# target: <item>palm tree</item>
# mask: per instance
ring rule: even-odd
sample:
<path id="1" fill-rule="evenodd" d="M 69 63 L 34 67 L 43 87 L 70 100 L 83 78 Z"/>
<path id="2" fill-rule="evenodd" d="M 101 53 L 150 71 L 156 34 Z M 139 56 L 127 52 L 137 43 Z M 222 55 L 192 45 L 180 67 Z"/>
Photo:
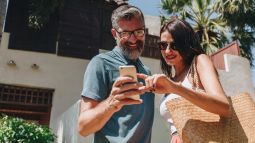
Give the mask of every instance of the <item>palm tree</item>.
<path id="1" fill-rule="evenodd" d="M 226 28 L 225 30 L 226 23 L 222 18 L 220 14 L 216 13 L 215 12 L 213 8 L 213 2 L 210 0 L 195 0 L 191 1 L 185 0 L 180 1 L 172 0 L 166 0 L 162 1 L 162 9 L 166 10 L 168 14 L 173 15 L 177 15 L 183 19 L 187 20 L 193 27 L 195 31 L 198 35 L 201 41 L 201 45 L 206 52 L 206 53 L 210 55 L 211 54 L 218 50 L 218 48 L 223 46 L 223 45 L 226 41 Z"/>
<path id="2" fill-rule="evenodd" d="M 251 46 L 255 42 L 254 37 L 254 29 L 255 25 L 254 21 L 255 17 L 255 8 L 253 0 L 191 0 L 161 0 L 161 7 L 167 14 L 172 15 L 176 15 L 188 21 L 193 27 L 199 36 L 201 41 L 201 45 L 208 54 L 212 53 L 225 44 L 229 41 L 237 40 L 239 39 L 241 46 L 240 45 L 242 55 L 252 61 Z M 162 18 L 165 18 L 165 15 L 162 15 Z M 250 16 L 245 16 L 248 14 Z"/>
<path id="3" fill-rule="evenodd" d="M 255 15 L 255 1 L 253 0 L 216 0 L 215 5 L 216 10 L 222 13 L 222 17 L 227 21 L 227 26 L 228 24 L 232 33 L 232 40 L 239 40 L 240 44 L 241 52 L 242 56 L 246 57 L 247 58 L 251 61 L 253 60 L 252 53 L 252 47 L 255 42 L 255 21 L 254 23 Z"/>

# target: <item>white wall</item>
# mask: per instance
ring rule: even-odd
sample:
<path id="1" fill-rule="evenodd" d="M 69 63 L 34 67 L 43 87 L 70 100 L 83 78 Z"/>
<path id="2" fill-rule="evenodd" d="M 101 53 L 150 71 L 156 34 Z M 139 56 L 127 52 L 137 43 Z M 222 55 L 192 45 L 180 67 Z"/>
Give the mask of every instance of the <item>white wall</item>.
<path id="1" fill-rule="evenodd" d="M 74 58 L 60 57 L 53 54 L 48 54 L 36 52 L 29 52 L 18 50 L 14 50 L 8 49 L 9 34 L 4 32 L 2 39 L 0 50 L 0 83 L 13 84 L 17 84 L 27 86 L 49 88 L 54 88 L 55 92 L 53 97 L 53 104 L 51 116 L 50 127 L 53 128 L 55 133 L 57 133 L 57 127 L 64 116 L 66 121 L 61 122 L 75 125 L 75 118 L 77 118 L 77 108 L 79 107 L 74 105 L 80 97 L 82 86 L 84 72 L 89 60 L 83 60 Z M 254 91 L 252 87 L 250 68 L 247 59 L 240 57 L 229 55 L 226 58 L 226 64 L 229 70 L 230 71 L 219 71 L 220 79 L 224 89 L 228 95 L 234 95 L 245 91 L 253 95 L 254 99 Z M 160 96 L 156 96 L 155 113 L 155 117 L 152 136 L 152 143 L 161 142 L 170 142 L 168 137 L 167 128 L 164 122 L 159 115 L 158 109 L 159 105 Z M 151 69 L 152 73 L 161 73 L 159 60 L 147 58 L 141 58 L 141 59 L 145 65 L 146 65 Z M 85 138 L 78 136 L 77 132 L 75 132 L 76 136 L 76 140 L 83 140 L 83 142 L 90 142 L 92 137 Z M 15 68 L 7 65 L 8 60 L 14 60 L 17 64 Z M 37 70 L 33 70 L 30 66 L 35 63 L 41 67 Z M 106 52 L 102 50 L 99 52 Z M 70 119 L 66 118 L 70 116 Z M 66 115 L 63 114 L 65 111 Z"/>
<path id="2" fill-rule="evenodd" d="M 0 50 L 0 83 L 15 84 L 27 86 L 47 88 L 52 88 L 56 90 L 53 96 L 53 103 L 51 115 L 50 126 L 55 130 L 56 121 L 57 117 L 58 117 L 71 106 L 80 98 L 80 94 L 82 89 L 83 78 L 85 67 L 88 64 L 89 60 L 83 60 L 79 59 L 62 57 L 51 54 L 47 54 L 36 52 L 28 52 L 19 50 L 15 50 L 7 49 L 8 45 L 9 37 L 9 33 L 4 33 L 2 39 Z M 12 60 L 16 62 L 16 66 L 14 67 L 6 65 L 9 60 Z M 33 64 L 35 63 L 41 67 L 37 70 L 33 70 L 30 65 Z"/>
<path id="3" fill-rule="evenodd" d="M 77 108 L 75 108 L 75 104 L 80 97 L 80 95 L 82 88 L 83 78 L 84 72 L 89 60 L 84 60 L 80 59 L 63 57 L 57 56 L 53 54 L 48 54 L 36 52 L 29 52 L 25 51 L 8 49 L 9 33 L 3 33 L 2 41 L 0 48 L 0 83 L 11 84 L 15 84 L 27 86 L 46 88 L 52 88 L 56 90 L 53 96 L 53 103 L 51 115 L 50 126 L 57 135 L 59 123 L 70 123 L 76 119 L 74 115 Z M 160 96 L 157 96 L 156 99 L 155 114 L 155 118 L 152 138 L 153 142 L 160 140 L 163 142 L 168 142 L 169 138 L 167 133 L 167 129 L 158 113 L 158 111 Z M 141 58 L 144 64 L 148 66 L 151 69 L 152 73 L 160 73 L 160 69 L 159 60 L 147 58 Z M 92 136 L 85 138 L 81 137 L 76 133 L 76 139 L 72 137 L 72 140 L 79 140 L 83 142 L 91 142 Z M 16 66 L 14 67 L 7 65 L 8 60 L 12 60 L 16 62 Z M 34 63 L 40 66 L 39 70 L 35 70 L 31 68 L 31 64 L 35 64 Z M 67 126 L 62 126 L 64 133 L 66 130 Z M 65 120 L 62 119 L 67 117 L 71 117 Z M 101 53 L 107 51 L 100 50 Z M 62 114 L 65 112 L 67 114 Z M 61 132 L 61 129 L 58 131 Z"/>
<path id="4" fill-rule="evenodd" d="M 160 26 L 161 28 L 160 24 L 161 26 L 160 21 L 160 17 L 156 16 L 144 15 L 146 28 L 150 29 L 149 30 L 149 34 L 152 35 L 154 35 L 159 36 Z"/>
<path id="5" fill-rule="evenodd" d="M 84 60 L 75 58 L 61 57 L 54 54 L 50 54 L 35 52 L 8 49 L 9 33 L 3 33 L 2 41 L 0 47 L 0 83 L 11 84 L 15 84 L 19 85 L 43 88 L 51 88 L 55 89 L 53 97 L 52 110 L 51 115 L 50 126 L 56 134 L 61 132 L 65 133 L 71 126 L 66 126 L 67 124 L 76 125 L 72 122 L 75 121 L 78 108 L 77 104 L 75 104 L 80 97 L 80 95 L 82 88 L 83 78 L 84 72 L 89 60 Z M 169 136 L 168 138 L 167 128 L 159 115 L 158 111 L 159 103 L 161 96 L 157 96 L 155 102 L 155 117 L 153 129 L 152 142 L 156 142 L 160 140 L 162 142 L 169 142 Z M 149 34 L 155 35 L 159 35 L 160 21 L 159 17 L 145 15 L 146 28 L 149 28 Z M 159 60 L 147 58 L 141 58 L 144 64 L 150 68 L 153 73 L 161 73 L 159 62 Z M 67 143 L 71 143 L 68 141 L 74 141 L 78 140 L 82 142 L 89 142 L 92 140 L 92 136 L 85 138 L 80 136 L 75 132 L 77 138 L 70 138 L 66 140 Z M 7 65 L 8 60 L 12 60 L 16 62 L 16 66 L 11 66 Z M 31 64 L 35 64 L 39 65 L 39 69 L 35 70 L 31 68 Z M 62 130 L 57 128 L 62 124 Z M 100 53 L 107 52 L 104 50 L 100 50 Z M 62 141 L 65 140 L 64 136 Z"/>
<path id="6" fill-rule="evenodd" d="M 219 75 L 220 81 L 224 89 L 225 93 L 229 96 L 234 96 L 241 93 L 245 92 L 250 94 L 250 95 L 253 99 L 255 101 L 255 94 L 252 81 L 252 77 L 250 65 L 248 60 L 245 58 L 238 56 L 226 54 L 225 53 L 224 58 L 226 71 L 219 70 Z"/>

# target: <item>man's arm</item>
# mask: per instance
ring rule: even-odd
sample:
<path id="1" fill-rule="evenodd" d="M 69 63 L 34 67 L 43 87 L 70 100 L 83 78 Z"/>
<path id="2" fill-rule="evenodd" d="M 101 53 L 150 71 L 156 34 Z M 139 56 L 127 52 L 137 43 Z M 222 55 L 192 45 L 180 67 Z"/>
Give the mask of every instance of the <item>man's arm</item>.
<path id="1" fill-rule="evenodd" d="M 115 111 L 114 112 L 114 108 L 110 107 L 109 104 L 106 103 L 106 101 L 100 102 L 87 98 L 83 97 L 83 98 L 80 103 L 80 115 L 78 121 L 78 128 L 79 132 L 82 136 L 86 136 L 97 131 L 101 129 L 109 119 Z"/>
<path id="2" fill-rule="evenodd" d="M 100 102 L 101 101 L 96 101 L 92 99 L 86 98 L 84 97 L 82 101 L 81 102 L 80 115 L 78 121 L 78 128 L 79 132 L 82 136 L 86 136 L 92 133 L 94 133 L 101 129 L 104 126 L 114 113 L 118 111 L 125 105 L 139 104 L 142 103 L 142 100 L 134 100 L 130 98 L 132 96 L 138 94 L 143 94 L 144 92 L 138 89 L 143 85 L 139 83 L 128 84 L 124 84 L 127 83 L 134 82 L 133 78 L 127 77 L 118 77 L 114 84 L 112 88 L 111 93 L 108 98 Z"/>

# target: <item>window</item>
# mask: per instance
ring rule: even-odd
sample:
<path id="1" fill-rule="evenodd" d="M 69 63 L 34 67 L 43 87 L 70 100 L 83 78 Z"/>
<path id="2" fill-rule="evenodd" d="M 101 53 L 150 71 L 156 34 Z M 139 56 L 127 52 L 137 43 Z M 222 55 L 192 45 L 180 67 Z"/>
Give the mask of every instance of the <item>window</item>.
<path id="1" fill-rule="evenodd" d="M 116 8 L 116 5 L 107 5 L 105 4 L 101 13 L 102 15 L 102 40 L 101 44 L 100 49 L 111 50 L 113 49 L 116 44 L 115 40 L 112 35 L 111 31 L 112 27 L 111 18 L 112 11 Z"/>
<path id="2" fill-rule="evenodd" d="M 28 27 L 29 4 L 29 0 L 9 0 L 9 2 L 7 12 L 6 21 L 4 31 L 6 32 L 10 32 L 9 49 L 12 49 L 23 50 L 40 52 L 49 53 L 56 53 L 56 42 L 58 26 L 58 21 L 57 14 L 55 14 L 51 15 L 49 22 L 41 29 L 40 30 L 36 30 Z"/>
<path id="3" fill-rule="evenodd" d="M 86 1 L 72 0 L 66 0 L 63 8 L 60 13 L 59 27 L 59 31 L 58 48 L 57 53 L 59 56 L 78 57 L 76 58 L 90 59 L 94 56 L 99 53 L 99 48 L 101 41 L 100 37 L 101 33 L 101 20 L 99 14 L 100 10 L 95 2 Z"/>
<path id="4" fill-rule="evenodd" d="M 157 36 L 146 34 L 145 46 L 144 50 L 142 54 L 142 56 L 151 58 L 160 59 L 160 54 L 161 54 L 157 47 L 157 45 L 158 47 L 157 42 L 161 39 Z"/>
<path id="5" fill-rule="evenodd" d="M 35 88 L 31 87 L 20 86 L 4 84 L 0 84 L 0 112 L 10 115 L 23 118 L 28 120 L 32 120 L 44 125 L 49 125 L 52 102 L 52 101 L 54 90 L 54 89 Z"/>

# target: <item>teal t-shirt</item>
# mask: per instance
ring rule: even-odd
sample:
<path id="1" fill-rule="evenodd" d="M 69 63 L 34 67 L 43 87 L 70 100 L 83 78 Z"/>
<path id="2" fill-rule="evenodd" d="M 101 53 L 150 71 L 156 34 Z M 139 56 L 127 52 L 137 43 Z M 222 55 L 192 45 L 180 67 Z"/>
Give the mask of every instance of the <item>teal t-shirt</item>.
<path id="1" fill-rule="evenodd" d="M 95 133 L 94 138 L 94 143 L 151 143 L 151 134 L 153 122 L 154 110 L 154 93 L 146 93 L 140 96 L 144 103 L 137 105 L 131 105 L 125 106 L 119 111 L 115 113 L 105 125 L 102 129 Z M 87 67 L 84 77 L 84 82 L 83 87 L 82 96 L 99 101 L 105 100 L 109 95 L 113 84 L 117 77 L 119 77 L 119 66 L 124 65 L 135 65 L 138 73 L 143 73 L 149 75 L 151 74 L 148 68 L 143 65 L 139 59 L 133 63 L 124 57 L 120 48 L 116 47 L 111 51 L 106 53 L 100 54 L 96 56 L 92 59 Z M 143 80 L 139 79 L 139 82 L 144 82 Z"/>

